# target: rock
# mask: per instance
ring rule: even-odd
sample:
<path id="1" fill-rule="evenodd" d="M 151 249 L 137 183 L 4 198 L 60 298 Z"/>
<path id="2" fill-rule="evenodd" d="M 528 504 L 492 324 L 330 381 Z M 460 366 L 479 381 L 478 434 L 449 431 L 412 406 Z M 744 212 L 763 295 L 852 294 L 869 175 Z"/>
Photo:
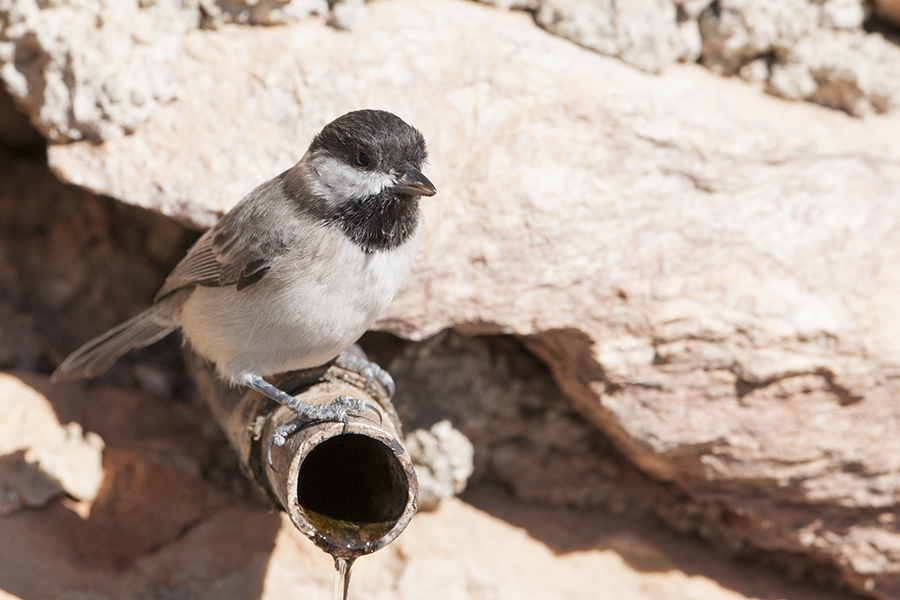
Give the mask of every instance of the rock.
<path id="1" fill-rule="evenodd" d="M 646 71 L 658 73 L 673 62 L 680 60 L 693 61 L 700 55 L 700 41 L 696 21 L 688 21 L 685 25 L 677 22 L 676 5 L 670 0 L 646 0 L 618 3 L 611 0 L 596 2 L 589 0 L 541 0 L 535 14 L 536 22 L 551 32 L 569 39 L 581 45 L 601 53 L 619 57 L 626 62 Z"/>
<path id="2" fill-rule="evenodd" d="M 328 11 L 328 0 L 199 0 L 199 10 L 202 15 L 200 25 L 209 28 L 215 28 L 227 23 L 233 23 L 263 25 L 272 25 L 285 23 L 312 15 L 325 15 Z"/>
<path id="3" fill-rule="evenodd" d="M 550 373 L 513 338 L 502 336 L 468 338 L 453 332 L 444 332 L 421 342 L 400 345 L 385 342 L 383 334 L 371 334 L 362 340 L 369 356 L 389 369 L 398 385 L 394 403 L 405 427 L 412 431 L 406 442 L 420 478 L 420 490 L 434 484 L 433 474 L 439 475 L 445 490 L 471 476 L 471 485 L 500 484 L 521 502 L 559 507 L 604 508 L 614 513 L 646 518 L 657 515 L 670 522 L 667 510 L 683 501 L 664 484 L 656 483 L 632 466 L 596 429 L 572 408 L 553 382 Z M 470 472 L 467 444 L 474 448 L 474 463 Z M 695 533 L 700 525 L 695 519 L 687 529 Z M 459 431 L 455 434 L 446 430 L 449 422 Z M 461 433 L 468 442 L 452 440 Z M 454 452 L 436 452 L 448 445 Z M 439 499 L 452 494 L 431 493 Z M 424 482 L 419 465 L 426 467 Z"/>
<path id="4" fill-rule="evenodd" d="M 163 216 L 132 207 L 57 182 L 41 158 L 22 160 L 19 153 L 0 152 L 0 272 L 0 368 L 51 371 L 70 351 L 146 307 L 162 281 L 197 236 Z M 159 392 L 179 393 L 187 381 L 180 363 L 179 343 L 174 339 L 122 360 L 105 378 L 128 386 L 136 381 Z"/>
<path id="5" fill-rule="evenodd" d="M 429 231 L 419 263 L 379 327 L 419 340 L 451 327 L 466 334 L 514 333 L 548 365 L 562 391 L 644 472 L 681 490 L 700 505 L 715 507 L 741 545 L 802 554 L 835 566 L 854 587 L 881 598 L 900 597 L 899 560 L 892 549 L 900 534 L 891 514 L 900 497 L 898 386 L 900 255 L 896 202 L 899 120 L 885 115 L 861 120 L 821 108 L 768 97 L 747 85 L 715 77 L 697 65 L 675 65 L 654 77 L 541 32 L 527 17 L 455 0 L 383 0 L 368 7 L 367 25 L 347 34 L 309 21 L 270 29 L 191 30 L 182 40 L 188 50 L 171 68 L 183 85 L 180 97 L 128 136 L 103 143 L 52 144 L 47 153 L 53 169 L 66 180 L 204 227 L 253 187 L 298 160 L 312 134 L 333 117 L 362 105 L 391 109 L 422 129 L 431 147 L 431 176 L 440 194 L 424 202 Z M 797 2 L 758 10 L 750 28 L 742 4 L 720 2 L 724 22 L 750 42 L 721 46 L 736 68 L 762 40 L 803 39 L 816 31 L 785 20 L 810 8 Z M 476 465 L 476 475 L 490 463 L 537 501 L 553 497 L 554 486 L 524 485 L 523 437 Z M 590 474 L 603 463 L 591 459 L 576 467 Z M 592 498 L 598 476 L 584 485 L 583 497 Z M 834 7 L 829 24 L 844 23 L 841 10 Z M 480 447 L 468 428 L 452 422 Z M 565 486 L 564 501 L 578 497 Z"/>
<path id="6" fill-rule="evenodd" d="M 0 437 L 0 515 L 8 515 L 23 507 L 35 508 L 44 506 L 60 495 L 67 494 L 76 500 L 91 501 L 96 498 L 104 476 L 101 458 L 104 442 L 96 433 L 85 433 L 76 421 L 63 425 L 57 420 L 53 410 L 45 398 L 13 376 L 0 373 Z"/>
<path id="7" fill-rule="evenodd" d="M 10 92 L 31 116 L 33 124 L 49 139 L 60 142 L 83 139 L 95 141 L 117 137 L 132 131 L 159 107 L 176 97 L 180 86 L 171 70 L 171 63 L 181 54 L 181 36 L 197 23 L 198 13 L 190 0 L 169 0 L 114 2 L 100 0 L 55 2 L 50 5 L 34 0 L 3 0 L 0 4 L 0 20 L 7 24 L 0 32 L 0 76 Z"/>
<path id="8" fill-rule="evenodd" d="M 484 3 L 495 6 L 502 9 L 512 9 L 535 10 L 540 6 L 542 0 L 477 0 Z"/>
<path id="9" fill-rule="evenodd" d="M 238 497 L 205 481 L 202 468 L 187 468 L 177 453 L 201 462 L 211 443 L 200 431 L 206 415 L 194 407 L 108 386 L 51 385 L 44 376 L 33 374 L 1 374 L 0 403 L 12 418 L 17 410 L 28 417 L 0 420 L 0 444 L 32 436 L 61 419 L 75 417 L 87 429 L 96 429 L 108 441 L 104 454 L 105 478 L 95 501 L 54 500 L 42 507 L 0 517 L 0 587 L 4 598 L 56 598 L 70 600 L 125 598 L 215 598 L 221 600 L 253 598 L 324 597 L 332 590 L 333 562 L 293 527 L 285 514 L 276 513 L 258 499 Z M 417 515 L 405 533 L 385 549 L 358 561 L 352 581 L 355 596 L 409 598 L 435 595 L 446 598 L 545 597 L 589 596 L 597 590 L 597 580 L 615 597 L 728 600 L 774 595 L 787 600 L 851 600 L 847 596 L 802 584 L 790 584 L 767 568 L 735 564 L 698 543 L 648 525 L 646 519 L 588 511 L 522 505 L 495 489 L 484 486 L 467 493 L 466 502 L 449 498 L 434 512 Z M 436 429 L 444 440 L 447 432 L 443 426 Z M 528 360 L 523 353 L 512 360 Z"/>
<path id="10" fill-rule="evenodd" d="M 900 3 L 896 0 L 874 0 L 873 4 L 873 8 L 875 15 L 888 21 L 896 25 L 900 24 Z"/>
<path id="11" fill-rule="evenodd" d="M 769 1 L 726 0 L 708 8 L 698 19 L 703 40 L 703 63 L 723 74 L 736 74 L 753 81 L 768 80 L 768 91 L 790 99 L 812 101 L 860 116 L 894 109 L 900 102 L 900 48 L 877 33 L 868 34 L 861 28 L 866 17 L 864 4 L 856 0 L 831 0 L 827 2 L 810 2 L 806 0 Z M 769 74 L 759 74 L 760 60 L 764 60 Z"/>
<path id="12" fill-rule="evenodd" d="M 188 31 L 200 27 L 215 28 L 226 23 L 271 25 L 286 23 L 315 14 L 330 15 L 329 22 L 343 29 L 355 28 L 362 20 L 366 11 L 362 0 L 192 0 L 60 0 L 48 4 L 39 0 L 1 0 L 0 8 L 0 79 L 40 132 L 49 139 L 61 143 L 84 139 L 93 142 L 114 139 L 132 132 L 155 112 L 179 95 L 182 84 L 172 70 L 172 64 L 183 57 L 182 38 Z"/>
<path id="13" fill-rule="evenodd" d="M 605 55 L 615 56 L 642 70 L 658 73 L 675 61 L 694 61 L 700 56 L 701 44 L 696 19 L 680 19 L 677 11 L 683 11 L 680 5 L 669 0 L 642 0 L 638 2 L 617 3 L 612 0 L 597 2 L 589 0 L 479 0 L 506 9 L 522 9 L 534 12 L 535 22 L 549 31 Z"/>
<path id="14" fill-rule="evenodd" d="M 769 87 L 771 91 L 786 98 L 811 100 L 827 106 L 841 108 L 854 115 L 861 116 L 888 111 L 900 106 L 900 48 L 884 39 L 880 34 L 863 35 L 858 33 L 841 32 L 834 34 L 819 34 L 808 36 L 784 52 L 782 60 L 772 66 Z"/>
<path id="15" fill-rule="evenodd" d="M 339 29 L 348 30 L 357 27 L 364 21 L 366 14 L 365 0 L 345 0 L 341 2 L 333 2 L 332 9 L 328 20 L 328 24 Z"/>
<path id="16" fill-rule="evenodd" d="M 30 448 L 24 455 L 26 464 L 32 464 L 45 475 L 58 483 L 62 491 L 76 500 L 94 500 L 97 495 L 103 475 L 101 456 L 104 445 L 102 438 L 91 432 L 83 432 L 80 424 L 72 422 L 60 427 L 61 436 L 55 447 L 40 446 Z"/>
<path id="17" fill-rule="evenodd" d="M 310 136 L 335 115 L 364 104 L 393 110 L 423 130 L 432 150 L 429 172 L 440 194 L 424 203 L 429 230 L 423 255 L 380 327 L 418 340 L 452 326 L 467 334 L 514 332 L 548 364 L 562 390 L 641 468 L 657 479 L 675 482 L 696 499 L 719 502 L 735 516 L 740 538 L 759 547 L 805 553 L 839 566 L 854 585 L 886 598 L 900 590 L 889 551 L 879 572 L 855 572 L 853 560 L 869 534 L 900 536 L 876 517 L 900 497 L 893 439 L 900 439 L 900 417 L 893 401 L 900 364 L 900 315 L 894 297 L 900 285 L 895 194 L 900 178 L 896 162 L 900 123 L 895 117 L 861 121 L 817 107 L 784 102 L 691 65 L 673 66 L 660 76 L 648 76 L 536 30 L 525 15 L 446 0 L 420 5 L 388 0 L 370 5 L 366 27 L 354 31 L 350 57 L 346 35 L 310 22 L 277 29 L 193 31 L 184 38 L 191 56 L 174 67 L 186 85 L 180 99 L 128 137 L 97 145 L 81 143 L 49 147 L 50 164 L 61 178 L 205 226 L 253 187 L 299 159 Z M 269 83 L 247 90 L 247 79 Z"/>
<path id="18" fill-rule="evenodd" d="M 729 75 L 734 73 L 747 62 L 780 48 L 789 48 L 818 27 L 820 10 L 818 6 L 806 0 L 795 0 L 781 1 L 725 0 L 709 7 L 701 14 L 699 22 L 703 45 L 703 62 L 715 71 Z"/>
<path id="19" fill-rule="evenodd" d="M 860 0 L 726 0 L 721 2 L 657 0 L 617 3 L 610 0 L 595 2 L 588 0 L 481 0 L 505 8 L 518 8 L 533 11 L 536 22 L 549 31 L 600 53 L 618 57 L 636 67 L 656 74 L 677 61 L 693 61 L 702 55 L 702 63 L 720 73 L 739 76 L 753 82 L 768 82 L 767 91 L 789 99 L 813 101 L 860 116 L 894 109 L 900 102 L 900 49 L 878 33 L 867 33 L 863 26 L 867 16 L 868 5 Z M 897 20 L 890 1 L 875 2 L 876 16 Z"/>
<path id="20" fill-rule="evenodd" d="M 414 465 L 419 486 L 418 509 L 427 511 L 436 509 L 442 500 L 458 495 L 464 490 L 473 470 L 474 449 L 470 441 L 448 421 L 444 420 L 437 423 L 428 430 L 419 429 L 408 435 L 404 441 Z"/>
<path id="21" fill-rule="evenodd" d="M 820 23 L 823 28 L 839 30 L 841 29 L 850 30 L 857 30 L 863 27 L 869 10 L 868 6 L 858 0 L 827 0 L 821 3 L 821 10 Z"/>

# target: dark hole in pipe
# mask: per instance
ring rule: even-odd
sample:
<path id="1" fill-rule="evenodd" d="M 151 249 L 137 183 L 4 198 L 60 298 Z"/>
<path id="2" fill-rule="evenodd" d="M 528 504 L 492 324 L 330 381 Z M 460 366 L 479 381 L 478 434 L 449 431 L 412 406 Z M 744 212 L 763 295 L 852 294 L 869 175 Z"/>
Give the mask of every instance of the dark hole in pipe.
<path id="1" fill-rule="evenodd" d="M 298 502 L 305 511 L 311 511 L 332 519 L 357 523 L 394 523 L 401 517 L 407 504 L 409 490 L 401 465 L 388 447 L 380 441 L 363 435 L 347 434 L 331 438 L 316 446 L 307 456 L 300 467 L 298 477 Z"/>

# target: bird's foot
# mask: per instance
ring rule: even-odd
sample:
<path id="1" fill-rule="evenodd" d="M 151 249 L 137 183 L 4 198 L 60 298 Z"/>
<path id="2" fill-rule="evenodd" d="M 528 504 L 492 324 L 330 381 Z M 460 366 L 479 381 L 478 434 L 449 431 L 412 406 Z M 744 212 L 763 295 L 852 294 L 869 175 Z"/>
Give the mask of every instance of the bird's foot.
<path id="1" fill-rule="evenodd" d="M 297 414 L 297 418 L 277 427 L 267 441 L 266 452 L 268 464 L 272 468 L 271 449 L 273 445 L 281 446 L 304 425 L 317 422 L 343 422 L 343 433 L 347 433 L 349 426 L 349 417 L 352 412 L 363 416 L 368 412 L 374 413 L 380 427 L 382 423 L 382 414 L 378 407 L 370 402 L 343 395 L 326 404 L 314 405 L 290 395 L 267 382 L 257 375 L 246 376 L 243 382 L 246 386 L 287 407 Z"/>
<path id="2" fill-rule="evenodd" d="M 282 446 L 305 425 L 318 422 L 340 422 L 344 425 L 342 434 L 346 434 L 349 427 L 349 416 L 351 412 L 363 415 L 367 412 L 373 412 L 380 426 L 382 422 L 382 418 L 380 410 L 370 402 L 343 395 L 327 404 L 313 405 L 303 402 L 302 412 L 291 406 L 292 410 L 297 411 L 298 418 L 285 423 L 275 428 L 268 440 L 266 446 L 266 459 L 270 468 L 275 469 L 272 461 L 271 452 L 273 446 Z"/>
<path id="3" fill-rule="evenodd" d="M 383 387 L 388 399 L 393 398 L 396 388 L 394 381 L 390 374 L 377 364 L 367 359 L 350 349 L 341 353 L 335 361 L 336 365 L 342 368 L 353 372 L 364 378 L 366 382 L 365 391 L 371 392 L 372 384 L 377 382 Z"/>

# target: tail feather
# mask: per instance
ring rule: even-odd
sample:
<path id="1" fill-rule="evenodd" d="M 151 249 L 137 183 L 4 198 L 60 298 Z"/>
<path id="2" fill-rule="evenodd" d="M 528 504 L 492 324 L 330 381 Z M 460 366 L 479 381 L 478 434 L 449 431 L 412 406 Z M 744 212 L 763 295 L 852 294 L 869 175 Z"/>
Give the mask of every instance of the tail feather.
<path id="1" fill-rule="evenodd" d="M 60 364 L 51 376 L 51 381 L 63 381 L 81 378 L 93 378 L 107 371 L 119 357 L 132 348 L 140 348 L 155 342 L 172 332 L 175 327 L 171 303 L 164 301 L 154 305 L 141 313 L 86 343 L 71 354 Z"/>

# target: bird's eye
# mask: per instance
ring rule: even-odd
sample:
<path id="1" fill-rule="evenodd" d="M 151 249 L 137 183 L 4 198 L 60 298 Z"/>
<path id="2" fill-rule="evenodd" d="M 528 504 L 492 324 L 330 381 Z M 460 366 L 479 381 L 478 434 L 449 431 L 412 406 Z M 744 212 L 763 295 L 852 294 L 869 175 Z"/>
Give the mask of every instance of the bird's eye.
<path id="1" fill-rule="evenodd" d="M 366 153 L 361 151 L 357 151 L 355 157 L 355 161 L 357 165 L 361 167 L 365 167 L 369 165 L 370 161 L 370 156 Z"/>

